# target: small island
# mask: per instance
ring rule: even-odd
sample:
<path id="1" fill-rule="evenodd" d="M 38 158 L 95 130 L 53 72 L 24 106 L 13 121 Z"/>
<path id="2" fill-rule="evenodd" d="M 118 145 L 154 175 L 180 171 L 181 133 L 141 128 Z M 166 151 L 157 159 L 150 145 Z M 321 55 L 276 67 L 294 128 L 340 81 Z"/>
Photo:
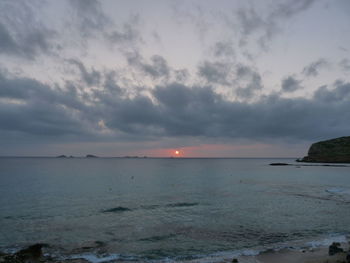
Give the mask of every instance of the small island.
<path id="1" fill-rule="evenodd" d="M 350 163 L 350 136 L 345 137 L 341 137 L 324 141 L 317 142 L 312 144 L 308 151 L 308 155 L 301 159 L 296 160 L 300 162 L 304 162 L 331 163 Z"/>
<path id="2" fill-rule="evenodd" d="M 90 154 L 88 154 L 84 157 L 89 158 L 98 158 L 98 156 Z"/>

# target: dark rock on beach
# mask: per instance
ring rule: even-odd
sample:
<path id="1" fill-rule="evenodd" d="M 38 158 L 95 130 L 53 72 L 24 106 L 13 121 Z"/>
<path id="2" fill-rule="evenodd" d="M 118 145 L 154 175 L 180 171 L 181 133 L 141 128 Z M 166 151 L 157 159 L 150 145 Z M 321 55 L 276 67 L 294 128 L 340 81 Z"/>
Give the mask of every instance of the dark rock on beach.
<path id="1" fill-rule="evenodd" d="M 65 155 L 60 155 L 55 158 L 67 158 L 67 156 Z"/>
<path id="2" fill-rule="evenodd" d="M 305 157 L 297 161 L 304 162 L 309 162 L 332 163 L 350 163 L 350 136 L 342 137 L 324 141 L 322 141 L 312 144 L 308 152 L 308 156 Z"/>
<path id="3" fill-rule="evenodd" d="M 23 249 L 14 254 L 6 254 L 0 253 L 0 262 L 7 263 L 30 263 L 41 262 L 43 257 L 42 249 L 43 247 L 47 247 L 49 245 L 43 244 L 34 244 L 25 249 Z"/>
<path id="4" fill-rule="evenodd" d="M 330 256 L 334 255 L 338 253 L 340 253 L 344 251 L 340 246 L 341 244 L 337 242 L 333 242 L 329 247 L 329 249 L 328 253 Z"/>
<path id="5" fill-rule="evenodd" d="M 285 163 L 270 163 L 271 166 L 286 166 L 291 164 Z"/>

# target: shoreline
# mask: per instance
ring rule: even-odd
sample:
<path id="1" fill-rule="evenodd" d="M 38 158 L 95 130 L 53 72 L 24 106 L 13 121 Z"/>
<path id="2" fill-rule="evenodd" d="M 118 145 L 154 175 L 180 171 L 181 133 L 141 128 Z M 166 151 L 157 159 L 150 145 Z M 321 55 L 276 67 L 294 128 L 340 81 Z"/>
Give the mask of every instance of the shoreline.
<path id="1" fill-rule="evenodd" d="M 346 262 L 346 252 L 342 252 L 331 256 L 328 255 L 328 248 L 324 247 L 323 248 L 319 248 L 311 250 L 305 251 L 304 250 L 300 251 L 283 251 L 272 253 L 264 253 L 256 257 L 257 263 L 282 263 L 280 262 L 287 263 L 327 263 Z M 341 244 L 345 251 L 348 251 L 348 246 L 344 246 L 347 244 Z"/>
<path id="2" fill-rule="evenodd" d="M 156 259 L 147 259 L 141 258 L 135 255 L 126 256 L 119 254 L 105 252 L 101 253 L 94 251 L 75 250 L 70 253 L 64 253 L 54 250 L 52 246 L 45 244 L 36 244 L 20 250 L 4 250 L 0 251 L 0 263 L 119 263 L 126 262 L 131 263 L 135 262 L 168 263 L 229 263 L 233 262 L 244 263 L 347 263 L 346 258 L 350 248 L 349 236 L 342 235 L 307 242 L 303 241 L 292 241 L 289 243 L 277 244 L 265 247 L 221 252 L 205 255 L 198 255 L 191 259 L 170 258 Z M 328 255 L 329 246 L 334 242 L 339 243 L 344 252 L 340 252 L 331 256 Z"/>

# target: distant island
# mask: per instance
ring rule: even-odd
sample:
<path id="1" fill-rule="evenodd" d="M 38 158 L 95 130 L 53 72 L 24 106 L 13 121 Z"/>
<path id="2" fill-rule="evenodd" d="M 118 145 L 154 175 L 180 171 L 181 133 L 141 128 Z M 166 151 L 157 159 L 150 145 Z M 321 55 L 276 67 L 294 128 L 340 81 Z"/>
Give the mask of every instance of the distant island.
<path id="1" fill-rule="evenodd" d="M 345 137 L 341 137 L 324 141 L 317 142 L 312 144 L 308 151 L 308 155 L 301 159 L 296 160 L 302 162 L 307 162 L 330 163 L 350 163 L 350 136 Z"/>
<path id="2" fill-rule="evenodd" d="M 58 155 L 60 156 L 56 156 L 56 158 L 74 158 L 74 156 L 70 155 L 71 156 L 62 155 Z M 90 154 L 88 154 L 84 157 L 87 158 L 98 158 L 98 156 Z"/>
<path id="3" fill-rule="evenodd" d="M 89 158 L 97 158 L 99 157 L 91 154 L 88 154 L 84 157 Z"/>

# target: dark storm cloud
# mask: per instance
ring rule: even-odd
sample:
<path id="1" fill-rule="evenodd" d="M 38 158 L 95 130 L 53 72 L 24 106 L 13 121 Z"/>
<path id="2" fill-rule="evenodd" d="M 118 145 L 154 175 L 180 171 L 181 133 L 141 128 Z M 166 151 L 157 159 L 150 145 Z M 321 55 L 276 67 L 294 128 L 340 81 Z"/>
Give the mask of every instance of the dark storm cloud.
<path id="1" fill-rule="evenodd" d="M 165 86 L 157 87 L 152 93 L 157 103 L 144 96 L 138 96 L 132 99 L 121 100 L 110 106 L 109 111 L 110 118 L 106 120 L 106 125 L 113 129 L 120 130 L 138 136 L 176 137 L 189 136 L 212 137 L 261 139 L 266 138 L 284 138 L 305 139 L 324 138 L 346 134 L 349 127 L 347 120 L 350 116 L 350 111 L 348 83 L 337 84 L 335 90 L 320 89 L 311 100 L 302 98 L 290 99 L 283 98 L 273 95 L 267 96 L 255 102 L 249 103 L 230 101 L 215 92 L 209 87 L 189 87 L 175 83 Z M 330 95 L 333 99 L 329 103 L 324 103 Z M 333 93 L 340 94 L 334 97 Z"/>
<path id="2" fill-rule="evenodd" d="M 287 92 L 292 92 L 302 88 L 301 83 L 303 82 L 300 80 L 296 79 L 296 77 L 294 76 L 289 76 L 285 78 L 282 81 L 281 88 L 282 86 L 282 91 Z"/>
<path id="3" fill-rule="evenodd" d="M 74 136 L 80 140 L 86 139 L 93 140 L 125 140 L 121 135 L 127 135 L 129 139 L 145 140 L 167 137 L 181 138 L 191 136 L 205 138 L 233 138 L 261 139 L 270 138 L 306 139 L 325 138 L 347 134 L 350 127 L 349 121 L 350 115 L 350 83 L 338 81 L 330 88 L 322 87 L 317 90 L 312 98 L 283 98 L 273 94 L 262 97 L 249 103 L 245 102 L 234 101 L 216 92 L 211 86 L 188 86 L 176 83 L 154 87 L 148 95 L 138 94 L 131 97 L 125 96 L 122 89 L 117 85 L 113 71 L 101 77 L 103 88 L 90 90 L 91 97 L 86 93 L 83 104 L 81 90 L 77 90 L 73 83 L 62 88 L 55 86 L 51 87 L 32 79 L 27 78 L 11 77 L 4 74 L 0 74 L 0 129 L 3 136 L 9 131 L 24 137 L 28 134 L 36 135 L 37 139 L 51 135 L 59 136 L 54 140 Z M 252 73 L 246 73 L 247 69 L 241 68 L 242 76 Z M 98 127 L 102 120 L 105 127 Z M 108 134 L 103 133 L 104 128 L 109 130 Z"/>
<path id="4" fill-rule="evenodd" d="M 70 113 L 57 105 L 49 105 L 44 102 L 37 102 L 35 103 L 30 103 L 15 105 L 17 104 L 0 103 L 0 110 L 1 130 L 20 132 L 24 134 L 29 134 L 51 136 L 74 135 L 80 136 L 88 134 L 81 127 L 79 122 L 70 115 Z"/>
<path id="5" fill-rule="evenodd" d="M 267 15 L 263 15 L 253 7 L 245 8 L 240 8 L 236 13 L 238 20 L 242 36 L 240 40 L 240 45 L 243 46 L 247 45 L 249 39 L 252 35 L 257 34 L 258 42 L 263 48 L 267 48 L 267 44 L 271 39 L 275 35 L 281 30 L 279 24 L 287 19 L 292 17 L 309 8 L 316 0 L 287 0 L 273 5 Z"/>
<path id="6" fill-rule="evenodd" d="M 332 102 L 338 102 L 336 101 L 346 102 L 350 101 L 350 83 L 345 83 L 339 80 L 334 83 L 335 88 L 331 90 L 326 87 L 328 86 L 322 86 L 314 93 L 314 97 L 318 100 L 320 101 L 324 101 L 325 103 Z"/>
<path id="7" fill-rule="evenodd" d="M 100 83 L 101 73 L 92 68 L 90 71 L 88 71 L 82 62 L 78 60 L 74 59 L 69 59 L 68 62 L 78 67 L 78 68 L 80 72 L 81 78 L 86 84 L 90 86 L 97 85 Z"/>
<path id="8" fill-rule="evenodd" d="M 81 118 L 81 112 L 87 113 L 87 108 L 81 103 L 77 97 L 77 93 L 74 87 L 68 87 L 64 90 L 57 87 L 54 89 L 33 79 L 27 78 L 11 78 L 1 73 L 0 76 L 0 124 L 0 130 L 19 132 L 26 134 L 47 135 L 68 135 L 66 134 L 84 135 L 88 134 L 88 131 L 84 131 L 83 127 L 85 126 Z"/>
<path id="9" fill-rule="evenodd" d="M 53 43 L 53 40 L 56 34 L 54 30 L 48 28 L 36 18 L 37 6 L 37 1 L 30 2 L 28 1 L 9 1 L 5 0 L 0 2 L 0 54 L 4 54 L 14 56 L 25 58 L 32 59 L 41 54 L 48 54 L 53 51 L 55 47 Z"/>
<path id="10" fill-rule="evenodd" d="M 329 64 L 330 63 L 326 60 L 322 58 L 318 60 L 313 62 L 304 68 L 302 72 L 305 76 L 310 77 L 316 77 L 318 74 L 319 76 L 319 71 L 324 68 L 328 66 Z"/>

